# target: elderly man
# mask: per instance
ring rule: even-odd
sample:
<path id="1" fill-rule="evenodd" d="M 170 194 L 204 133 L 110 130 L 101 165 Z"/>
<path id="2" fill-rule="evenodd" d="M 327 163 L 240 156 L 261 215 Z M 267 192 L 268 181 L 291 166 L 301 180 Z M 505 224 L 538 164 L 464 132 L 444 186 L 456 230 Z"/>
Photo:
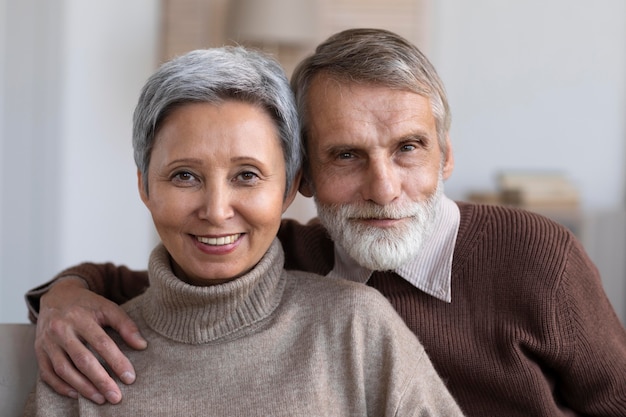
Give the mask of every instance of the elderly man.
<path id="1" fill-rule="evenodd" d="M 453 155 L 449 136 L 450 116 L 444 88 L 434 68 L 415 46 L 391 32 L 369 29 L 354 29 L 338 33 L 319 45 L 314 54 L 299 65 L 292 80 L 302 121 L 308 160 L 300 192 L 315 199 L 320 219 L 305 226 L 285 219 L 279 234 L 286 252 L 286 268 L 316 272 L 332 279 L 347 279 L 371 285 L 385 295 L 425 346 L 434 364 L 467 416 L 626 416 L 626 334 L 603 291 L 598 272 L 575 237 L 564 228 L 536 214 L 505 207 L 476 205 L 448 200 L 443 193 L 443 183 L 453 171 Z M 112 265 L 83 264 L 62 272 L 55 281 L 28 293 L 34 319 L 39 310 L 36 348 L 43 378 L 60 393 L 72 396 L 79 392 L 97 402 L 120 401 L 119 390 L 82 341 L 88 343 L 126 383 L 136 378 L 132 367 L 100 327 L 113 326 L 134 349 L 146 347 L 132 322 L 115 306 L 141 292 L 147 284 L 146 273 Z M 110 302 L 88 290 L 107 296 Z"/>

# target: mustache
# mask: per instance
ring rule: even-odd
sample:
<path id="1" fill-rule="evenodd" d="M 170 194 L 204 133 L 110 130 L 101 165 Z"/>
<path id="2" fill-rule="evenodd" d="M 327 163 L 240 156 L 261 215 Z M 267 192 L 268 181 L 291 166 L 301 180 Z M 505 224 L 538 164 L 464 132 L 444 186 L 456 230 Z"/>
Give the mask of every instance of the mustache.
<path id="1" fill-rule="evenodd" d="M 423 214 L 415 204 L 409 204 L 403 203 L 383 206 L 371 202 L 364 201 L 347 205 L 338 204 L 324 205 L 319 205 L 325 210 L 329 210 L 340 213 L 342 217 L 351 220 L 384 219 L 400 219 L 413 217 L 417 217 Z"/>

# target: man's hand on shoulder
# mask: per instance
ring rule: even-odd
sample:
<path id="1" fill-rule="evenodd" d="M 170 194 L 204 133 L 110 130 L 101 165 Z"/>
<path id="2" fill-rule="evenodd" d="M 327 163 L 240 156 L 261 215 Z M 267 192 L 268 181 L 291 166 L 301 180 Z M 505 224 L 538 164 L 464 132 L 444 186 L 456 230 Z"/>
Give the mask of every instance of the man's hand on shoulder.
<path id="1" fill-rule="evenodd" d="M 145 349 L 147 345 L 135 324 L 119 306 L 87 289 L 83 280 L 77 277 L 64 279 L 54 284 L 46 294 L 42 296 L 37 324 L 35 350 L 42 380 L 48 384 L 59 394 L 75 398 L 80 395 L 102 405 L 105 401 L 115 404 L 121 401 L 121 393 L 117 385 L 86 344 L 99 354 L 121 381 L 127 384 L 133 383 L 135 379 L 135 372 L 131 363 L 105 331 L 103 327 L 110 327 L 117 331 L 130 347 L 139 350 Z"/>

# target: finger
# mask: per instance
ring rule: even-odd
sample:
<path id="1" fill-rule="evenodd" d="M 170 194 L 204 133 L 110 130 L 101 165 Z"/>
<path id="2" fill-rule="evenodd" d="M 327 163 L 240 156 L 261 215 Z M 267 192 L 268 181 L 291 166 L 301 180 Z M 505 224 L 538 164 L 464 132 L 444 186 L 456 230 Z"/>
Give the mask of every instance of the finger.
<path id="1" fill-rule="evenodd" d="M 91 351 L 84 345 L 83 340 L 97 347 L 99 354 L 109 349 L 120 352 L 113 355 L 113 367 L 126 381 L 134 379 L 134 370 L 126 357 L 118 358 L 123 355 L 100 326 L 106 326 L 109 320 L 108 316 L 115 318 L 114 314 L 102 314 L 100 309 L 114 311 L 120 308 L 113 303 L 88 291 L 82 286 L 77 286 L 70 281 L 64 281 L 52 287 L 48 294 L 42 297 L 36 339 L 36 346 L 40 346 L 41 355 L 44 366 L 49 374 L 58 373 L 54 376 L 46 377 L 61 390 L 67 390 L 66 384 L 72 386 L 82 395 L 98 403 L 104 400 L 103 396 L 112 403 L 121 401 L 121 393 L 117 385 Z M 52 294 L 56 289 L 58 293 Z"/>
<path id="2" fill-rule="evenodd" d="M 47 357 L 45 360 L 50 366 L 46 366 L 45 377 L 42 372 L 42 379 L 54 388 L 56 392 L 58 386 L 61 390 L 64 385 L 72 386 L 74 391 L 80 393 L 80 395 L 98 404 L 104 404 L 105 398 L 91 382 L 75 368 L 63 351 L 58 349 L 51 349 L 46 351 Z"/>
<path id="3" fill-rule="evenodd" d="M 144 350 L 147 346 L 147 341 L 144 339 L 135 323 L 127 314 L 124 310 L 117 305 L 113 304 L 111 308 L 103 309 L 102 313 L 103 315 L 102 319 L 103 323 L 117 331 L 128 346 L 137 350 Z"/>
<path id="4" fill-rule="evenodd" d="M 37 325 L 35 344 L 35 352 L 39 367 L 40 377 L 46 383 L 54 390 L 60 394 L 68 396 L 72 398 L 77 398 L 79 391 L 82 396 L 92 399 L 95 402 L 100 404 L 104 402 L 104 398 L 91 383 L 78 373 L 61 348 L 52 341 L 50 334 L 54 332 L 50 328 L 45 327 L 40 320 Z M 56 369 L 60 370 L 61 375 L 57 374 Z M 74 386 L 71 381 L 76 381 Z M 64 376 L 68 380 L 63 380 Z"/>
<path id="5" fill-rule="evenodd" d="M 87 389 L 92 386 L 111 403 L 115 404 L 121 401 L 121 392 L 118 386 L 91 350 L 86 347 L 80 339 L 76 338 L 71 338 L 66 341 L 65 350 L 70 359 L 73 363 L 75 368 L 78 372 L 74 373 L 73 369 L 57 368 L 57 363 L 64 363 L 53 358 L 56 373 L 68 383 L 78 389 L 82 395 L 81 387 Z M 120 351 L 115 344 L 103 330 L 96 326 L 90 337 L 95 337 L 96 342 L 92 342 L 100 349 L 108 350 L 113 349 Z M 91 341 L 86 339 L 85 341 L 95 349 Z M 96 332 L 96 336 L 92 335 Z M 106 344 L 103 340 L 107 340 Z M 132 367 L 128 362 L 128 366 Z"/>
<path id="6" fill-rule="evenodd" d="M 109 366 L 112 372 L 116 374 L 124 384 L 130 384 L 134 382 L 135 378 L 135 373 L 134 368 L 129 360 L 121 351 L 115 342 L 111 339 L 107 333 L 100 328 L 97 328 L 89 332 L 89 336 L 85 340 L 91 347 Z M 102 378 L 99 369 L 94 369 L 90 364 L 86 364 L 83 370 L 82 365 L 75 362 L 78 368 L 92 381 L 99 387 L 98 381 L 94 378 Z M 108 381 L 102 381 L 102 383 L 108 383 Z M 71 357 L 74 358 L 68 349 Z M 78 347 L 77 351 L 81 350 Z"/>
<path id="7" fill-rule="evenodd" d="M 40 356 L 38 352 L 36 354 L 39 366 L 39 374 L 41 379 L 59 394 L 72 398 L 77 399 L 78 395 L 77 391 L 58 377 L 54 371 L 50 361 L 46 355 Z"/>
<path id="8" fill-rule="evenodd" d="M 121 393 L 118 386 L 109 375 L 91 351 L 86 347 L 77 334 L 93 332 L 104 334 L 94 317 L 83 313 L 79 309 L 69 311 L 60 318 L 57 314 L 50 314 L 47 320 L 47 326 L 40 322 L 37 327 L 36 346 L 43 351 L 52 365 L 52 369 L 60 379 L 71 386 L 83 396 L 99 404 L 107 400 L 112 403 L 118 403 L 121 399 Z M 73 323 L 74 328 L 81 330 L 76 333 L 68 323 Z M 49 380 L 54 381 L 54 377 L 50 376 Z"/>
<path id="9" fill-rule="evenodd" d="M 113 372 L 119 377 L 121 381 L 127 384 L 133 383 L 136 377 L 134 368 L 129 360 L 121 351 L 115 342 L 110 338 L 108 334 L 101 329 L 96 328 L 85 333 L 90 337 L 85 339 L 110 367 Z M 98 320 L 101 325 L 110 327 L 119 333 L 127 344 L 136 349 L 145 349 L 147 346 L 147 342 L 141 335 L 137 327 L 124 310 L 115 304 L 111 303 L 100 310 Z"/>

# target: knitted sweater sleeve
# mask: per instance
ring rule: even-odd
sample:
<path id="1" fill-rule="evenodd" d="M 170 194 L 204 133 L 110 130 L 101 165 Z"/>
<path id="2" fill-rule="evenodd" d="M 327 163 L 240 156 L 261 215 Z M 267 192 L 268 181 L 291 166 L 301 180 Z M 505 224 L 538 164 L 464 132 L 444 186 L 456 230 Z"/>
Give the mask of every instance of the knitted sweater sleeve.
<path id="1" fill-rule="evenodd" d="M 27 292 L 25 296 L 29 312 L 29 318 L 32 322 L 36 322 L 39 309 L 40 299 L 50 288 L 55 283 L 64 278 L 71 277 L 78 277 L 84 279 L 91 291 L 103 296 L 112 301 L 121 304 L 144 292 L 149 284 L 148 275 L 146 270 L 132 270 L 122 265 L 116 265 L 112 263 L 105 263 L 101 264 L 91 263 L 84 263 L 71 267 L 61 272 L 50 281 Z"/>
<path id="2" fill-rule="evenodd" d="M 589 259 L 579 242 L 574 239 L 568 254 L 556 300 L 559 329 L 563 341 L 558 383 L 561 388 L 560 393 L 567 403 L 582 414 L 597 416 L 626 416 L 626 332 L 614 311 L 603 289 L 598 271 Z"/>
<path id="3" fill-rule="evenodd" d="M 450 388 L 467 412 L 475 415 L 626 416 L 626 333 L 604 291 L 599 273 L 576 237 L 567 229 L 544 217 L 530 212 L 505 207 L 459 204 L 462 216 L 455 252 L 453 284 L 457 295 L 444 317 L 460 321 L 447 336 L 425 331 L 430 352 L 441 374 L 450 376 Z"/>

